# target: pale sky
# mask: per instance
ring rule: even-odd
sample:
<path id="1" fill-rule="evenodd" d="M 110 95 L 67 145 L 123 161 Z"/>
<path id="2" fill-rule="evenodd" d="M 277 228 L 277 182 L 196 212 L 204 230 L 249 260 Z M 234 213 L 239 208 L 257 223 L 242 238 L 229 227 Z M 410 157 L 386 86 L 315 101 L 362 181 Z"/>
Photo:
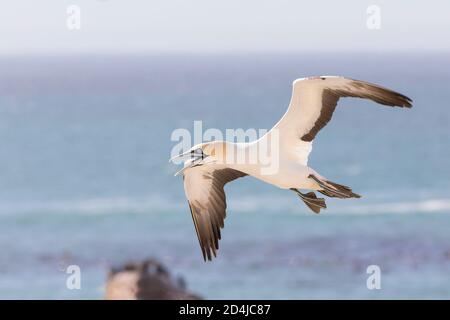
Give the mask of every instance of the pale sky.
<path id="1" fill-rule="evenodd" d="M 339 1 L 259 0 L 168 0 L 161 1 L 143 0 L 2 0 L 0 8 L 0 54 L 19 54 L 138 53 L 190 52 L 194 53 L 267 52 L 289 53 L 293 52 L 336 51 L 422 51 L 441 52 L 450 50 L 450 1 L 420 1 L 394 0 L 380 1 L 346 0 Z M 67 8 L 74 3 L 80 8 L 81 30 L 70 31 L 67 26 Z M 381 10 L 379 30 L 368 30 L 366 23 L 369 16 L 366 11 L 370 5 L 378 5 Z"/>

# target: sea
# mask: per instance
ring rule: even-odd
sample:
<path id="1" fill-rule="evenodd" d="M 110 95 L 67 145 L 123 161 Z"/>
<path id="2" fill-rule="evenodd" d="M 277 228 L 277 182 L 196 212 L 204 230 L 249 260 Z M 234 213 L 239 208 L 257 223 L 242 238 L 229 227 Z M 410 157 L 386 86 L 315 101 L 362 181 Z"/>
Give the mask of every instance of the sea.
<path id="1" fill-rule="evenodd" d="M 174 278 L 184 278 L 188 290 L 208 299 L 450 299 L 450 57 L 449 53 L 375 52 L 346 53 L 322 52 L 302 54 L 226 54 L 32 55 L 0 56 L 0 299 L 103 299 L 109 268 L 129 262 L 154 258 L 166 266 Z M 195 121 L 201 121 L 203 129 L 270 129 L 284 113 L 290 100 L 292 82 L 297 78 L 316 75 L 340 75 L 377 83 L 405 94 L 414 101 L 412 109 L 390 108 L 360 99 L 342 99 L 330 123 L 316 136 L 308 165 L 331 180 L 351 187 L 362 199 L 327 199 L 328 208 L 319 214 L 311 212 L 293 192 L 276 188 L 250 177 L 243 178 L 226 186 L 228 210 L 218 256 L 214 261 L 204 263 L 183 189 L 182 178 L 173 174 L 181 168 L 168 162 L 174 145 L 173 132 L 180 129 L 193 133 Z M 71 265 L 79 266 L 80 287 L 68 286 Z"/>

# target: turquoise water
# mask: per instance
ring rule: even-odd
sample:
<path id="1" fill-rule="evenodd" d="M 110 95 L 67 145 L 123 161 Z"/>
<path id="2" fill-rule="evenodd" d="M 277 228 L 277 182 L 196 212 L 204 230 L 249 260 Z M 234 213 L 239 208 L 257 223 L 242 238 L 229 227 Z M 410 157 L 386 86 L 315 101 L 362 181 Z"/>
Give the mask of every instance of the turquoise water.
<path id="1" fill-rule="evenodd" d="M 0 298 L 101 298 L 108 267 L 128 261 L 156 257 L 177 275 L 185 278 L 191 290 L 207 298 L 450 298 L 450 142 L 449 138 L 450 60 L 447 55 L 321 55 L 288 56 L 147 56 L 110 57 L 102 56 L 63 57 L 1 57 L 0 62 L 0 205 Z M 415 101 L 412 110 L 384 108 L 362 100 L 343 100 L 329 125 L 319 134 L 310 158 L 310 165 L 330 179 L 350 186 L 364 197 L 358 200 L 330 200 L 326 211 L 318 215 L 311 214 L 295 195 L 249 178 L 226 186 L 229 209 L 218 259 L 211 263 L 203 263 L 180 179 L 172 174 L 178 169 L 167 162 L 174 143 L 169 138 L 175 128 L 193 129 L 193 121 L 202 119 L 204 128 L 270 128 L 284 112 L 289 101 L 292 79 L 316 74 L 338 74 L 379 83 L 404 93 Z M 80 265 L 82 273 L 82 290 L 67 290 L 64 269 L 69 264 Z M 368 290 L 366 268 L 373 264 L 381 267 L 381 290 Z"/>

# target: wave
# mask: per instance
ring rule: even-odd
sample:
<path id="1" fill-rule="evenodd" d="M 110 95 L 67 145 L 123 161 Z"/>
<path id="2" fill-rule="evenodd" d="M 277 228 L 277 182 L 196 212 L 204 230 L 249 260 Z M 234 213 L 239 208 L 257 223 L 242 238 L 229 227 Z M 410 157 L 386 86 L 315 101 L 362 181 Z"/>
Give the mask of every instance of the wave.
<path id="1" fill-rule="evenodd" d="M 0 203 L 0 214 L 33 213 L 64 213 L 69 214 L 73 213 L 80 214 L 109 214 L 132 213 L 150 213 L 155 212 L 178 211 L 182 209 L 186 202 L 176 202 L 159 197 L 137 198 L 117 197 L 96 198 L 76 200 L 46 201 L 22 203 Z"/>
<path id="2" fill-rule="evenodd" d="M 183 211 L 189 211 L 185 199 L 167 199 L 161 196 L 152 196 L 150 197 L 137 198 L 119 197 L 86 199 L 78 200 L 50 201 L 18 203 L 0 203 L 0 214 L 35 213 L 91 214 L 116 214 L 139 213 L 151 214 L 158 213 L 177 213 Z M 359 203 L 355 200 L 344 204 L 341 200 L 329 200 L 326 212 L 332 214 L 400 214 L 446 212 L 450 212 L 450 198 L 441 198 L 439 199 L 426 199 L 413 201 L 367 203 Z M 257 195 L 228 200 L 228 212 L 268 214 L 309 214 L 308 210 L 298 199 L 291 197 Z"/>
<path id="3" fill-rule="evenodd" d="M 445 212 L 450 212 L 450 199 L 427 199 L 429 200 L 424 200 L 405 202 L 393 202 L 373 204 L 362 205 L 346 206 L 341 208 L 333 209 L 338 211 L 339 213 L 358 214 L 397 214 L 420 213 Z"/>
<path id="4" fill-rule="evenodd" d="M 389 202 L 357 204 L 354 200 L 352 204 L 339 204 L 340 200 L 326 201 L 330 204 L 326 212 L 334 214 L 398 214 L 421 213 L 446 212 L 450 212 L 450 198 L 443 198 L 441 199 L 428 199 L 413 201 Z M 249 212 L 259 211 L 264 212 L 277 212 L 284 211 L 298 213 L 299 207 L 303 204 L 297 203 L 291 204 L 292 200 L 285 199 L 286 205 L 283 206 L 283 201 L 264 198 L 249 198 L 230 202 L 230 210 Z M 305 212 L 309 211 L 305 207 Z"/>

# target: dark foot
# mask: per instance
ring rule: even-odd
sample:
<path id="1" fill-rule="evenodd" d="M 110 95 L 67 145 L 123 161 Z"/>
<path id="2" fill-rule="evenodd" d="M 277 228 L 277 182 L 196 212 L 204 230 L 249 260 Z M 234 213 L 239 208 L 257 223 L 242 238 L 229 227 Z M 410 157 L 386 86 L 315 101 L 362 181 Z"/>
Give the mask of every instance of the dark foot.
<path id="1" fill-rule="evenodd" d="M 322 209 L 326 209 L 326 204 L 324 199 L 322 198 L 317 198 L 317 197 L 314 192 L 309 192 L 305 194 L 301 193 L 298 189 L 292 188 L 290 189 L 295 192 L 311 210 L 316 213 L 320 213 L 321 208 Z"/>

